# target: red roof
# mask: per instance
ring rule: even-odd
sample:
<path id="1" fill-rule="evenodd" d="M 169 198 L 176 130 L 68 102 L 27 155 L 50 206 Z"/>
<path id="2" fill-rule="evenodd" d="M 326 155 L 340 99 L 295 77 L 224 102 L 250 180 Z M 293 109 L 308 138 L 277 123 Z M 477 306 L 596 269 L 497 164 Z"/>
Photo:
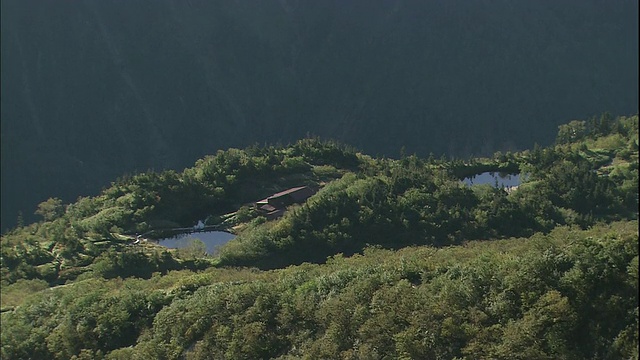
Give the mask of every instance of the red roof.
<path id="1" fill-rule="evenodd" d="M 288 197 L 291 199 L 288 201 L 284 200 L 285 204 L 287 202 L 300 203 L 304 201 L 315 193 L 312 189 L 306 186 L 301 186 L 288 189 L 274 194 L 264 199 L 258 201 L 255 203 L 259 206 L 268 204 L 273 205 L 272 200 L 278 201 L 282 201 L 283 198 Z M 279 207 L 283 205 L 282 204 L 274 206 Z"/>
<path id="2" fill-rule="evenodd" d="M 302 187 L 297 187 L 286 190 L 272 195 L 267 198 L 275 198 L 290 194 L 297 192 L 303 189 L 307 188 L 307 186 L 300 186 Z"/>

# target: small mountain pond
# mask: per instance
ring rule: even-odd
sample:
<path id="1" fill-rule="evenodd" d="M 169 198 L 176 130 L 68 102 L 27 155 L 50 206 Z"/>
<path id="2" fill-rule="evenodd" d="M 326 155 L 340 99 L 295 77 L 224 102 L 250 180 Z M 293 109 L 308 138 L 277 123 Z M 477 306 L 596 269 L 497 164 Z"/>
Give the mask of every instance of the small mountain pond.
<path id="1" fill-rule="evenodd" d="M 196 239 L 202 241 L 206 247 L 206 253 L 210 255 L 215 254 L 217 247 L 223 245 L 235 237 L 235 235 L 224 231 L 202 231 L 198 232 L 184 233 L 169 237 L 156 240 L 159 245 L 174 249 L 187 247 L 193 243 Z"/>
<path id="2" fill-rule="evenodd" d="M 155 240 L 159 245 L 174 249 L 187 247 L 193 243 L 196 239 L 200 240 L 205 244 L 207 254 L 212 255 L 216 253 L 217 247 L 225 244 L 236 236 L 235 235 L 224 231 L 190 231 L 192 232 L 181 233 L 176 235 Z M 493 172 L 486 172 L 462 179 L 462 182 L 469 186 L 474 185 L 488 184 L 500 187 L 511 188 L 516 187 L 521 184 L 520 174 L 508 174 Z M 199 228 L 196 225 L 195 229 Z"/>
<path id="3" fill-rule="evenodd" d="M 468 177 L 463 179 L 463 183 L 470 186 L 475 185 L 489 184 L 495 186 L 499 188 L 505 187 L 506 188 L 510 188 L 519 186 L 521 182 L 520 174 L 508 174 L 492 172 L 485 172 L 474 176 Z"/>

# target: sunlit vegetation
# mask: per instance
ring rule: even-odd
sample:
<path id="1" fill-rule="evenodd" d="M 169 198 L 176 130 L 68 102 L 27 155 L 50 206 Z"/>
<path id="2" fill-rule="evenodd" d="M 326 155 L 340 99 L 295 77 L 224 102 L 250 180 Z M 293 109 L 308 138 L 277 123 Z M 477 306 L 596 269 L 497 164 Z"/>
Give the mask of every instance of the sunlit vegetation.
<path id="1" fill-rule="evenodd" d="M 203 359 L 380 358 L 605 359 L 638 359 L 638 116 L 614 118 L 606 115 L 561 126 L 556 146 L 496 155 L 491 159 L 450 160 L 404 156 L 399 159 L 373 158 L 336 143 L 309 138 L 285 147 L 255 147 L 222 151 L 200 160 L 182 172 L 143 173 L 119 179 L 97 196 L 66 205 L 54 198 L 41 203 L 36 212 L 44 220 L 12 230 L 2 237 L 2 358 L 106 359 Z M 191 225 L 200 220 L 238 233 L 214 258 L 205 254 L 200 243 L 186 249 L 169 250 L 147 241 L 134 244 L 135 234 Z M 303 204 L 291 205 L 280 219 L 268 220 L 255 211 L 250 203 L 287 188 L 301 185 L 313 186 L 320 190 Z M 514 192 L 488 185 L 465 186 L 459 179 L 475 172 L 516 170 L 527 177 Z"/>
<path id="2" fill-rule="evenodd" d="M 325 265 L 306 264 L 267 272 L 243 269 L 210 269 L 203 272 L 181 271 L 155 275 L 148 279 L 88 279 L 29 295 L 19 307 L 2 315 L 2 331 L 3 358 L 141 358 L 250 358 L 291 358 L 305 356 L 312 358 L 484 358 L 511 359 L 516 353 L 522 358 L 637 358 L 638 284 L 638 244 L 637 221 L 600 225 L 586 231 L 559 226 L 547 235 L 474 243 L 453 247 L 408 247 L 397 251 L 369 248 L 355 257 L 332 256 Z"/>

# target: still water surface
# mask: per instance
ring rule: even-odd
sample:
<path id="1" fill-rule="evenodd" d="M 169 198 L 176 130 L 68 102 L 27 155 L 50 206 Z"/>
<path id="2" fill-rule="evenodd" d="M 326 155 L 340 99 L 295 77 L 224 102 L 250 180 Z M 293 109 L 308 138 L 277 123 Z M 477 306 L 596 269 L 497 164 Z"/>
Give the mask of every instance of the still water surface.
<path id="1" fill-rule="evenodd" d="M 520 174 L 502 174 L 494 172 L 486 172 L 474 176 L 465 178 L 463 182 L 468 185 L 475 185 L 488 184 L 496 186 L 499 188 L 503 187 L 508 188 L 520 185 L 521 181 Z"/>

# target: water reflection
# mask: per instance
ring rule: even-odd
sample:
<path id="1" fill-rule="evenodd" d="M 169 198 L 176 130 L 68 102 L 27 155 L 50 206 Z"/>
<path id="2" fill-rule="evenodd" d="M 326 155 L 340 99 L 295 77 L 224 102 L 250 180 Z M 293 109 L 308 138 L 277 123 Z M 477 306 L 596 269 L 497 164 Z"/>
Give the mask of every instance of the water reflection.
<path id="1" fill-rule="evenodd" d="M 175 236 L 161 239 L 158 240 L 158 244 L 170 248 L 183 248 L 187 247 L 197 239 L 202 241 L 205 245 L 207 254 L 212 255 L 216 252 L 216 248 L 226 243 L 235 237 L 235 235 L 227 232 L 219 231 L 205 231 L 201 232 L 184 233 Z"/>
<path id="2" fill-rule="evenodd" d="M 476 185 L 489 184 L 501 188 L 503 187 L 508 188 L 519 186 L 521 182 L 520 174 L 505 174 L 493 172 L 487 172 L 463 179 L 463 181 L 467 186 Z"/>

